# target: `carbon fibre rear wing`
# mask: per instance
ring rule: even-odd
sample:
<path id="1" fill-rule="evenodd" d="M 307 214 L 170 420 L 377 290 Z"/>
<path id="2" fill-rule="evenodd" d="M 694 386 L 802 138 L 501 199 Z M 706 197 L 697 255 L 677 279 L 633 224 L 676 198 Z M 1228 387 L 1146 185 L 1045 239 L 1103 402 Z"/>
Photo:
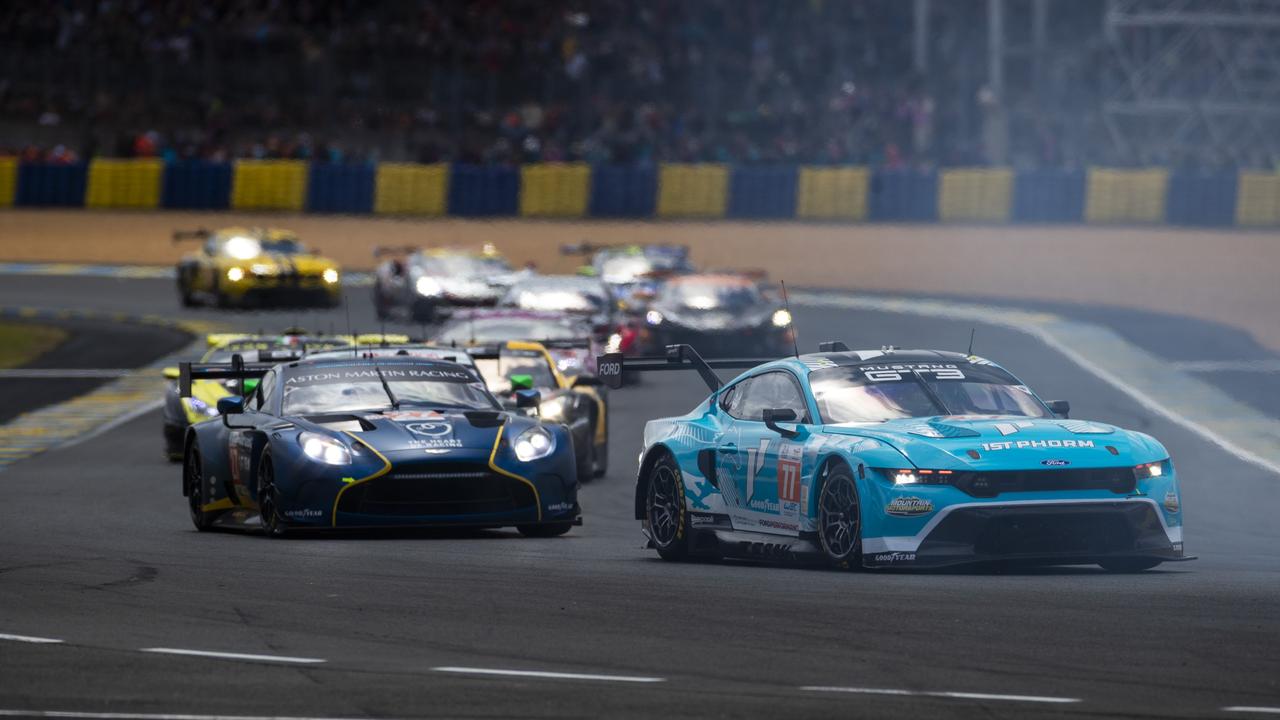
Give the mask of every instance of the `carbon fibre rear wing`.
<path id="1" fill-rule="evenodd" d="M 626 358 L 622 353 L 610 353 L 597 357 L 597 375 L 606 386 L 617 389 L 623 385 L 625 373 L 657 371 L 696 370 L 712 392 L 723 387 L 723 382 L 713 370 L 718 369 L 750 369 L 778 358 L 734 358 L 705 360 L 692 346 L 685 344 L 666 345 L 666 354 L 662 356 L 646 356 Z"/>
<path id="2" fill-rule="evenodd" d="M 230 363 L 203 363 L 183 362 L 179 363 L 178 391 L 180 397 L 191 397 L 191 385 L 194 380 L 241 380 L 241 395 L 243 395 L 243 380 L 260 378 L 278 364 L 287 360 L 265 361 L 246 363 L 241 355 L 234 354 Z M 298 359 L 292 355 L 289 359 Z"/>

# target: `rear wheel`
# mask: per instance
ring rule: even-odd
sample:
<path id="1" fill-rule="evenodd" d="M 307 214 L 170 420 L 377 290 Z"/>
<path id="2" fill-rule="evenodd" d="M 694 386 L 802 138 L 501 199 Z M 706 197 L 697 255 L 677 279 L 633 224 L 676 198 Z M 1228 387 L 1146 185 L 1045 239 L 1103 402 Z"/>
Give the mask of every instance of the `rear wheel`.
<path id="1" fill-rule="evenodd" d="M 654 464 L 650 471 L 647 484 L 645 510 L 650 538 L 656 550 L 664 560 L 677 561 L 686 559 L 689 554 L 689 537 L 683 480 L 678 465 L 670 455 L 665 455 Z"/>
<path id="2" fill-rule="evenodd" d="M 194 444 L 186 450 L 184 462 L 183 480 L 188 500 L 190 514 L 193 524 L 198 531 L 205 531 L 211 528 L 217 513 L 203 511 L 207 495 L 203 477 L 201 460 L 199 451 Z"/>
<path id="3" fill-rule="evenodd" d="M 546 538 L 560 536 L 566 534 L 572 527 L 572 523 L 568 522 L 562 523 L 552 523 L 533 525 L 518 525 L 517 530 L 523 535 L 527 537 L 538 538 Z"/>
<path id="4" fill-rule="evenodd" d="M 861 534 L 859 498 L 855 481 L 847 466 L 838 463 L 829 465 L 818 500 L 818 535 L 822 549 L 828 561 L 836 567 L 847 568 L 857 565 L 861 554 Z"/>
<path id="5" fill-rule="evenodd" d="M 1158 566 L 1162 561 L 1157 559 L 1145 558 L 1116 558 L 1099 562 L 1099 565 L 1109 572 L 1120 573 L 1132 573 L 1141 572 Z"/>
<path id="6" fill-rule="evenodd" d="M 258 468 L 257 483 L 257 496 L 262 526 L 265 534 L 269 537 L 282 537 L 286 532 L 286 526 L 279 507 L 279 494 L 274 479 L 274 470 L 268 449 L 264 449 Z"/>

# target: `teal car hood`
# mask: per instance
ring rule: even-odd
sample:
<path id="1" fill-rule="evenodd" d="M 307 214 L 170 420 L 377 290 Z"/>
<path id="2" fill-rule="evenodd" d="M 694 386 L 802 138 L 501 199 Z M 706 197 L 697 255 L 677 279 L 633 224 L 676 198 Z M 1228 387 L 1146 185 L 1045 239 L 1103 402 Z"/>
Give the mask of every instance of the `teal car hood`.
<path id="1" fill-rule="evenodd" d="M 1084 468 L 1112 467 L 1145 463 L 1168 458 L 1164 448 L 1148 436 L 1101 423 L 1053 418 L 1038 419 L 1015 416 L 941 416 L 893 420 L 877 423 L 849 423 L 824 425 L 823 431 L 831 434 L 873 438 L 895 447 L 917 468 L 972 470 L 1042 469 L 1066 466 Z"/>

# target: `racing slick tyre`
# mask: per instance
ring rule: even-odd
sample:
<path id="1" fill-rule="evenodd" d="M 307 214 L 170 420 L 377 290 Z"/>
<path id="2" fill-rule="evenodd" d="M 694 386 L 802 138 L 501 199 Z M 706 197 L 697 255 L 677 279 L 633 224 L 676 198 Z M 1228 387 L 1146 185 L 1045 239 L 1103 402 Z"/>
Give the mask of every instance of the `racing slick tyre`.
<path id="1" fill-rule="evenodd" d="M 274 481 L 274 470 L 268 447 L 264 449 L 258 467 L 256 491 L 262 527 L 265 535 L 270 538 L 276 538 L 284 536 L 287 530 L 285 522 L 279 511 L 279 493 Z"/>
<path id="2" fill-rule="evenodd" d="M 665 454 L 653 464 L 648 477 L 645 504 L 645 518 L 648 525 L 651 542 L 662 559 L 670 561 L 682 561 L 689 557 L 689 534 L 683 480 L 677 463 L 671 455 Z"/>
<path id="3" fill-rule="evenodd" d="M 572 527 L 572 523 L 568 522 L 562 523 L 552 523 L 533 525 L 518 525 L 517 529 L 519 533 L 527 537 L 536 538 L 547 538 L 560 536 L 566 534 Z"/>
<path id="4" fill-rule="evenodd" d="M 861 531 L 858 490 L 850 469 L 842 463 L 832 463 L 827 466 L 818 501 L 818 538 L 826 559 L 832 566 L 844 569 L 860 566 L 861 556 Z"/>
<path id="5" fill-rule="evenodd" d="M 1162 561 L 1157 559 L 1145 558 L 1115 558 L 1102 561 L 1098 564 L 1107 571 L 1115 573 L 1132 573 L 1141 572 L 1158 566 Z"/>
<path id="6" fill-rule="evenodd" d="M 206 502 L 201 459 L 199 451 L 193 443 L 186 451 L 184 461 L 183 476 L 184 490 L 188 499 L 190 514 L 193 524 L 198 531 L 206 531 L 212 528 L 217 513 L 201 510 Z"/>

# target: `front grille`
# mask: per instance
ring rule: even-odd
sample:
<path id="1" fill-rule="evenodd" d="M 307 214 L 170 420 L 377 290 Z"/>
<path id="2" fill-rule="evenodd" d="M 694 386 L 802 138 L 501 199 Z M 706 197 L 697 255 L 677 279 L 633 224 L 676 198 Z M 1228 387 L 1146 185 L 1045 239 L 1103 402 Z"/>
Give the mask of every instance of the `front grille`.
<path id="1" fill-rule="evenodd" d="M 995 497 L 1003 493 L 1014 492 L 1062 491 L 1073 490 L 1105 490 L 1122 495 L 1132 493 L 1135 489 L 1135 477 L 1131 467 L 1115 468 L 1030 470 L 981 472 L 959 472 L 950 476 L 950 483 L 973 497 Z"/>
<path id="2" fill-rule="evenodd" d="M 482 465 L 441 464 L 396 472 L 353 486 L 343 494 L 338 507 L 338 512 L 398 516 L 452 516 L 506 513 L 534 507 L 536 503 L 535 495 L 529 486 L 517 480 L 499 474 Z"/>
<path id="3" fill-rule="evenodd" d="M 980 531 L 974 543 L 974 552 L 984 555 L 1052 554 L 1079 554 L 1092 555 L 1118 552 L 1134 548 L 1134 535 L 1124 515 L 1114 512 L 1049 515 L 1010 515 L 991 518 Z"/>

